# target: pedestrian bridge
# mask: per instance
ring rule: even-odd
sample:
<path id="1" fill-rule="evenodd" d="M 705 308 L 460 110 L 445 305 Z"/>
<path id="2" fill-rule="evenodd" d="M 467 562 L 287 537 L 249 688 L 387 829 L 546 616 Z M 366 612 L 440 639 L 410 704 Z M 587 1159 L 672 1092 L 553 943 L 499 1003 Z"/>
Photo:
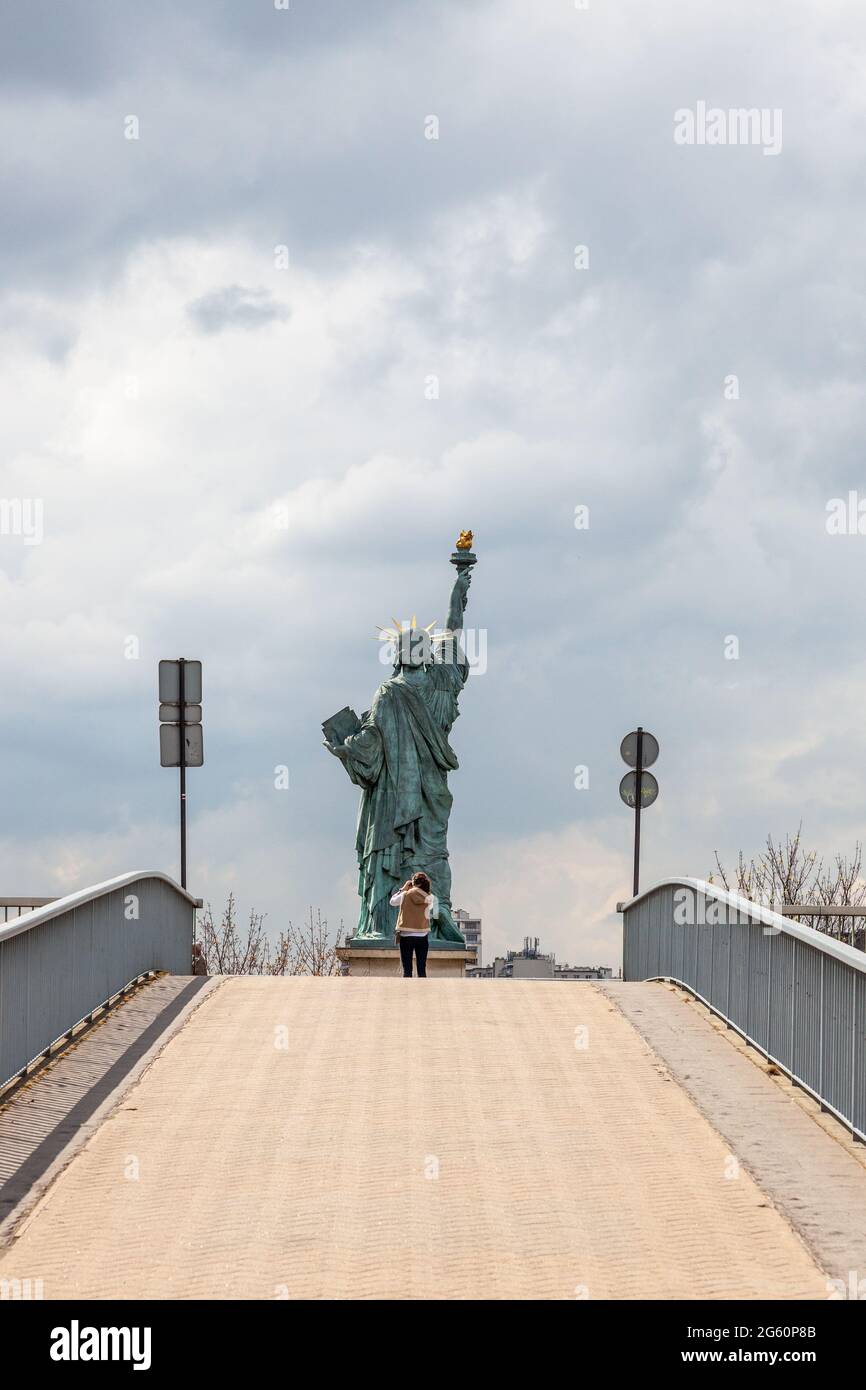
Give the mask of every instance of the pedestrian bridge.
<path id="1" fill-rule="evenodd" d="M 612 983 L 251 977 L 206 979 L 189 977 L 194 901 L 162 874 L 132 874 L 36 909 L 0 927 L 0 1078 L 18 1078 L 0 1113 L 0 1297 L 90 1298 L 809 1299 L 850 1296 L 851 1278 L 866 1276 L 866 1167 L 862 1144 L 863 954 L 691 879 L 661 885 L 625 906 L 625 981 Z M 703 896 L 717 905 L 700 917 Z"/>

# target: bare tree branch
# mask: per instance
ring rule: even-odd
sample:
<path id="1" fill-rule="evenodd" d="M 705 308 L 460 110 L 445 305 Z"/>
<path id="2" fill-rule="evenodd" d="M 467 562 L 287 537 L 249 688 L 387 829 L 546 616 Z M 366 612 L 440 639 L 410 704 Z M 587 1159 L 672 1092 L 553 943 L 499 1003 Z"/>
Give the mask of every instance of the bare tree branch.
<path id="1" fill-rule="evenodd" d="M 220 920 L 215 922 L 210 902 L 206 905 L 199 923 L 199 947 L 207 974 L 237 975 L 333 975 L 341 973 L 341 964 L 336 955 L 336 947 L 343 932 L 342 922 L 332 942 L 327 923 L 318 908 L 314 919 L 312 905 L 309 910 L 309 920 L 297 929 L 290 920 L 275 944 L 268 938 L 264 926 L 264 915 L 251 910 L 245 932 L 238 927 L 234 894 L 229 895 Z"/>
<path id="2" fill-rule="evenodd" d="M 768 835 L 765 852 L 747 861 L 740 850 L 735 874 L 730 878 L 715 851 L 716 870 L 725 889 L 738 892 L 744 897 L 767 906 L 800 903 L 818 906 L 861 906 L 866 900 L 866 885 L 862 873 L 862 845 L 857 841 L 851 859 L 837 853 L 832 864 L 826 866 L 816 851 L 805 851 L 802 842 L 802 824 L 793 835 L 786 835 L 784 843 L 776 842 Z M 802 920 L 816 929 L 840 939 L 845 935 L 849 942 L 861 949 L 866 948 L 866 927 L 857 924 L 864 920 L 846 917 L 841 913 L 837 916 L 810 917 L 806 914 L 791 920 Z"/>

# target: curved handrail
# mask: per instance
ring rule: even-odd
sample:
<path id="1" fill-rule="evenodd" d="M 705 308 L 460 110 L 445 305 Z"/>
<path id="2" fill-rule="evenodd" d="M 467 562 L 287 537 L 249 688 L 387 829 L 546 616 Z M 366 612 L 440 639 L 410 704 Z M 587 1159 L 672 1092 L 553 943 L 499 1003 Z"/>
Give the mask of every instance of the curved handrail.
<path id="1" fill-rule="evenodd" d="M 623 914 L 664 887 L 682 887 L 724 903 L 739 913 L 824 952 L 866 974 L 866 953 L 813 928 L 804 926 L 758 903 L 709 882 L 687 877 L 674 877 L 661 880 L 629 900 L 616 905 Z"/>
<path id="2" fill-rule="evenodd" d="M 59 1040 L 70 1038 L 82 1021 L 89 1020 L 136 980 L 153 973 L 192 974 L 196 900 L 171 877 L 157 870 L 132 871 L 73 892 L 4 924 L 0 930 L 0 977 L 3 999 L 0 1009 L 0 1089 L 29 1073 L 36 1062 L 50 1055 Z"/>
<path id="3" fill-rule="evenodd" d="M 28 931 L 53 918 L 104 895 L 118 890 L 134 882 L 146 879 L 158 879 L 164 881 L 191 904 L 196 907 L 201 905 L 200 900 L 193 897 L 184 888 L 168 875 L 160 871 L 144 870 L 129 872 L 54 900 L 48 905 L 17 917 L 0 928 L 0 942 L 7 940 L 23 932 Z"/>
<path id="4" fill-rule="evenodd" d="M 765 906 L 703 880 L 676 877 L 663 880 L 618 907 L 623 913 L 623 978 L 629 980 L 669 980 L 681 984 L 850 1128 L 853 1133 L 866 1141 L 866 953 L 788 918 Z M 680 909 L 701 899 L 700 910 L 694 913 Z M 711 911 L 705 902 L 727 910 Z"/>

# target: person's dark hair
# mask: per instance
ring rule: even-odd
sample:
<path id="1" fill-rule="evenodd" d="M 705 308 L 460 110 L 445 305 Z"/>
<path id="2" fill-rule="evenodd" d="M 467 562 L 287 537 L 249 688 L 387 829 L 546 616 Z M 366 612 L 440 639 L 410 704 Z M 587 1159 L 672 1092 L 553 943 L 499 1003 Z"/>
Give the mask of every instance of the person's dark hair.
<path id="1" fill-rule="evenodd" d="M 423 871 L 419 871 L 412 875 L 412 881 L 413 885 L 421 889 L 425 892 L 429 893 L 431 889 L 431 883 L 429 878 Z"/>

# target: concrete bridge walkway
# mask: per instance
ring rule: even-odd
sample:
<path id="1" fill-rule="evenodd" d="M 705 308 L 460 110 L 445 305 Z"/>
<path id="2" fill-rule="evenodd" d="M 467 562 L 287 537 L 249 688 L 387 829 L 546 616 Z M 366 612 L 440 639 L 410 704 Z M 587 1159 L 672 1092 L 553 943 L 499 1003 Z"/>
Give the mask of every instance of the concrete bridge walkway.
<path id="1" fill-rule="evenodd" d="M 158 1037 L 138 1074 L 122 1080 L 84 1142 L 75 1143 L 5 1223 L 0 1280 L 42 1279 L 46 1298 L 656 1298 L 827 1298 L 829 1277 L 866 1253 L 866 1172 L 859 1160 L 678 994 L 659 983 L 600 986 L 563 983 L 241 978 L 214 982 Z M 35 1121 L 43 1092 L 99 1039 L 98 1030 L 0 1113 L 0 1137 Z M 752 1146 L 748 1161 L 733 1151 L 724 1114 L 741 1122 Z M 775 1104 L 784 1106 L 788 1158 L 774 1147 Z M 716 1125 L 688 1091 L 698 1086 L 724 1111 Z M 844 1190 L 827 1213 L 814 1215 L 829 1184 Z"/>

